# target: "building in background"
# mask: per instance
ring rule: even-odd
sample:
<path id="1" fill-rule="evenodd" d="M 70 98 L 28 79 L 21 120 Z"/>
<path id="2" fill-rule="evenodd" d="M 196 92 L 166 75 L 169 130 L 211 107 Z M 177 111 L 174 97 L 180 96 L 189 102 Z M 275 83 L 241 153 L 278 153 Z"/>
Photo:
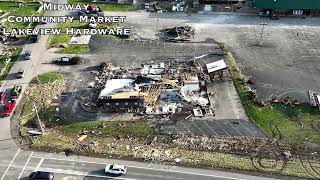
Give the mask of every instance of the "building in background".
<path id="1" fill-rule="evenodd" d="M 277 15 L 319 15 L 320 13 L 320 0 L 250 0 L 250 6 L 257 9 L 261 10 L 265 12 L 275 13 Z"/>

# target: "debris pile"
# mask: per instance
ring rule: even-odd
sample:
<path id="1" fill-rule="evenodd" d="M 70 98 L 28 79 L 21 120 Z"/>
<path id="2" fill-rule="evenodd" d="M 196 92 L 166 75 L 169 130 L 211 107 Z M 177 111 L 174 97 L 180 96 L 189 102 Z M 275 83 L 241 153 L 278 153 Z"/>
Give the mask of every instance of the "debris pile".
<path id="1" fill-rule="evenodd" d="M 161 31 L 163 34 L 163 38 L 168 41 L 173 42 L 177 42 L 190 41 L 191 38 L 194 38 L 195 33 L 195 29 L 189 26 L 180 26 L 182 27 L 178 27 L 162 29 Z"/>
<path id="2" fill-rule="evenodd" d="M 183 156 L 174 150 L 180 149 L 206 152 L 214 152 L 239 155 L 262 158 L 282 159 L 286 159 L 294 157 L 310 157 L 311 154 L 313 158 L 319 159 L 320 157 L 317 149 L 306 149 L 306 147 L 302 147 L 298 149 L 292 149 L 289 145 L 279 141 L 265 138 L 231 137 L 220 137 L 210 138 L 203 136 L 194 137 L 182 136 L 169 137 L 167 136 L 162 136 L 149 140 L 141 141 L 141 139 L 135 138 L 107 138 L 102 142 L 96 142 L 89 139 L 84 140 L 84 142 L 76 141 L 72 142 L 76 151 L 88 153 L 92 152 L 101 153 L 107 153 L 107 155 L 123 156 L 123 155 L 136 158 L 140 158 L 151 161 L 169 161 L 173 162 L 179 159 L 183 161 L 185 159 L 180 159 Z"/>
<path id="3" fill-rule="evenodd" d="M 151 117 L 159 117 L 164 118 L 171 117 L 174 113 L 189 112 L 185 116 L 190 116 L 193 109 L 203 112 L 200 116 L 208 115 L 212 116 L 214 111 L 211 106 L 206 86 L 208 80 L 210 80 L 202 69 L 201 65 L 193 60 L 186 61 L 174 60 L 168 60 L 159 62 L 151 61 L 147 63 L 143 64 L 139 67 L 116 67 L 109 63 L 101 63 L 99 73 L 95 73 L 95 81 L 88 84 L 95 94 L 97 107 L 105 112 L 112 113 L 135 113 L 141 115 L 148 115 Z"/>
<path id="4" fill-rule="evenodd" d="M 320 110 L 320 93 L 313 91 L 309 90 L 308 92 L 309 96 L 310 104 L 312 107 L 318 107 Z"/>
<path id="5" fill-rule="evenodd" d="M 51 105 L 53 101 L 56 97 L 60 96 L 64 89 L 64 84 L 60 82 L 54 82 L 54 83 L 38 85 L 32 87 L 25 92 L 27 98 L 32 100 L 37 106 L 38 109 L 45 108 Z"/>

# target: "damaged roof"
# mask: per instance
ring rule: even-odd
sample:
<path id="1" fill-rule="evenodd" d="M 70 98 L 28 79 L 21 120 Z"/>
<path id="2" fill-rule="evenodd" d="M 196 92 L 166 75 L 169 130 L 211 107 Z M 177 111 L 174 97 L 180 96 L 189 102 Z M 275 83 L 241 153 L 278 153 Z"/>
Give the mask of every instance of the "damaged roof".
<path id="1" fill-rule="evenodd" d="M 104 89 L 100 92 L 99 97 L 109 96 L 116 93 L 123 92 L 130 92 L 135 91 L 133 83 L 135 81 L 132 79 L 108 79 L 106 83 Z"/>
<path id="2" fill-rule="evenodd" d="M 226 69 L 227 67 L 226 62 L 225 64 L 224 60 L 220 60 L 218 61 L 217 61 L 207 64 L 206 65 L 208 72 L 209 73 L 214 72 L 220 70 Z"/>

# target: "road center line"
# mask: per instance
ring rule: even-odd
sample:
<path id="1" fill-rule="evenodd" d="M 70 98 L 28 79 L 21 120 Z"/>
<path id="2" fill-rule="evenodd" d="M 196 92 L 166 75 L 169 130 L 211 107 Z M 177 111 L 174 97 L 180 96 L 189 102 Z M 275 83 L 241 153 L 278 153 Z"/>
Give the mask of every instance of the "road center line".
<path id="1" fill-rule="evenodd" d="M 33 154 L 33 151 L 32 151 L 29 157 L 26 162 L 26 163 L 21 172 L 18 178 L 19 180 L 23 174 L 25 169 L 31 158 Z"/>
<path id="2" fill-rule="evenodd" d="M 1 180 L 3 180 L 11 166 L 17 156 L 21 150 L 19 149 L 21 148 L 19 148 L 16 153 L 12 160 L 7 168 L 5 172 L 2 176 Z"/>
<path id="3" fill-rule="evenodd" d="M 227 176 L 222 176 L 210 174 L 195 173 L 191 172 L 181 171 L 172 170 L 160 169 L 153 168 L 140 166 L 133 166 L 127 165 L 127 167 L 137 168 L 140 169 L 144 169 L 158 171 L 170 172 L 184 174 L 198 175 L 199 176 L 210 177 L 226 179 L 239 180 L 248 180 L 246 179 L 239 178 Z M 66 159 L 61 159 L 52 157 L 48 157 L 34 156 L 31 158 L 38 158 L 52 160 L 62 161 L 77 162 L 84 163 L 99 164 L 103 164 L 105 165 L 107 163 L 103 163 L 91 161 L 78 160 Z M 108 159 L 105 160 L 108 161 Z"/>

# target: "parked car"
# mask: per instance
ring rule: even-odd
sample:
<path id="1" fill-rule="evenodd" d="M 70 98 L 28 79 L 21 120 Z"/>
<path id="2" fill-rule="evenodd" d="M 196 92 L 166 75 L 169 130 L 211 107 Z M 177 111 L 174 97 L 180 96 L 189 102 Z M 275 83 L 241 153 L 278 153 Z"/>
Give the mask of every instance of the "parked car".
<path id="1" fill-rule="evenodd" d="M 23 78 L 24 76 L 24 69 L 20 68 L 18 71 L 17 76 L 17 78 Z"/>
<path id="2" fill-rule="evenodd" d="M 37 172 L 32 172 L 29 176 L 29 180 L 53 180 L 54 178 L 54 174 L 51 172 L 39 171 L 35 171 Z"/>
<path id="3" fill-rule="evenodd" d="M 26 50 L 24 56 L 25 61 L 26 60 L 30 60 L 31 58 L 31 51 L 30 50 Z"/>
<path id="4" fill-rule="evenodd" d="M 97 23 L 91 22 L 88 24 L 88 27 L 93 29 L 97 28 Z"/>
<path id="5" fill-rule="evenodd" d="M 82 58 L 81 58 L 77 56 L 71 58 L 67 57 L 62 57 L 54 60 L 53 62 L 57 64 L 64 65 L 75 65 L 83 63 L 83 62 Z"/>
<path id="6" fill-rule="evenodd" d="M 0 92 L 0 104 L 3 104 L 7 96 L 7 93 L 5 92 Z"/>
<path id="7" fill-rule="evenodd" d="M 7 102 L 4 106 L 4 108 L 1 113 L 2 116 L 10 116 L 12 113 L 14 109 L 16 104 L 16 100 L 14 100 Z"/>
<path id="8" fill-rule="evenodd" d="M 22 88 L 22 86 L 20 85 L 16 85 L 12 88 L 11 93 L 11 99 L 15 99 L 20 95 Z"/>
<path id="9" fill-rule="evenodd" d="M 38 42 L 39 36 L 40 35 L 31 35 L 31 39 L 32 43 L 34 43 Z"/>
<path id="10" fill-rule="evenodd" d="M 127 167 L 123 165 L 113 164 L 107 164 L 105 168 L 105 173 L 118 175 L 122 175 L 126 174 Z"/>

